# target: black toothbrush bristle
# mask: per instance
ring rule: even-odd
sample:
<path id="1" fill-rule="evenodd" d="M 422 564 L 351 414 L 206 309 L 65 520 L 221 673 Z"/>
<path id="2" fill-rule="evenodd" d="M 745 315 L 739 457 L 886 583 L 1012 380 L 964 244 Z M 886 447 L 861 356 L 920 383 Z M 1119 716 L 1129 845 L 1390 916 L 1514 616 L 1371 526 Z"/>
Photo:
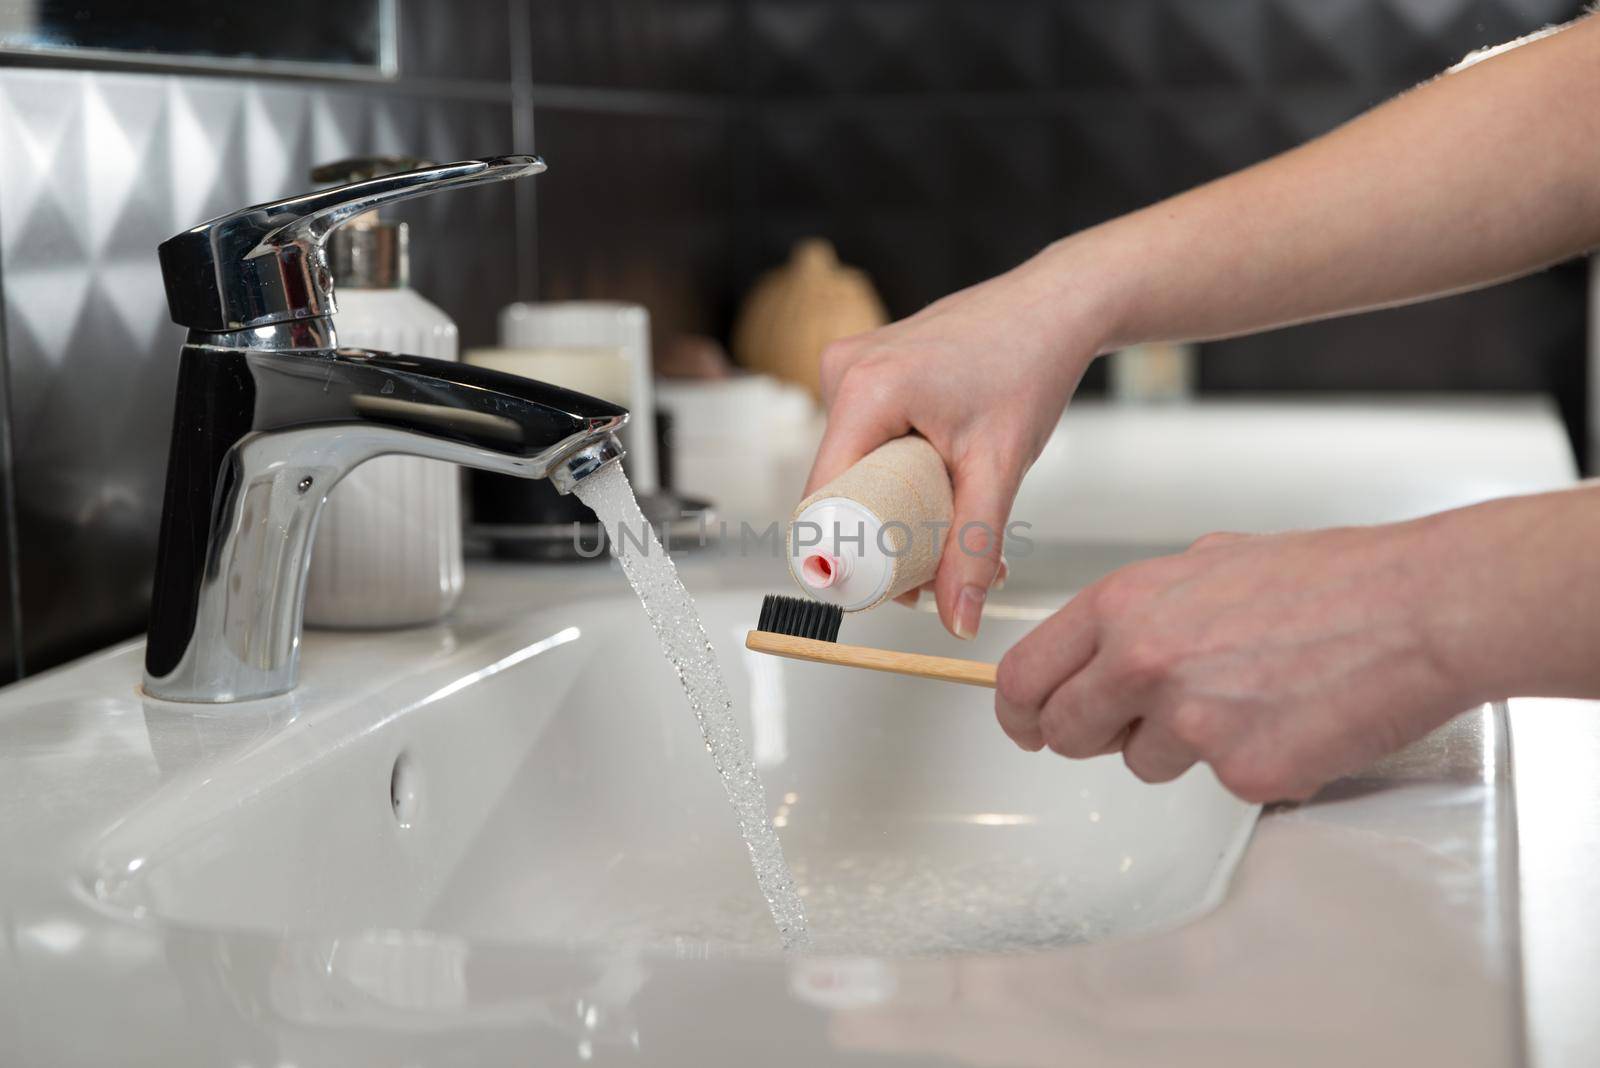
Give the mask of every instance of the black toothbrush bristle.
<path id="1" fill-rule="evenodd" d="M 837 606 L 799 598 L 767 594 L 763 601 L 757 627 L 761 631 L 828 642 L 836 642 L 842 622 L 843 610 Z"/>

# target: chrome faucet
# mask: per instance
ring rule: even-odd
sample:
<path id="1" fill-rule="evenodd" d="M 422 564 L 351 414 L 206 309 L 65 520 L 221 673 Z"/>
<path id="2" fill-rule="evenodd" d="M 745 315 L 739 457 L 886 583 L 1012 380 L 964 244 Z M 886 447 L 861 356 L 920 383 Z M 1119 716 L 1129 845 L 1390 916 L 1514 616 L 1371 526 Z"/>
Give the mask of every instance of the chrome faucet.
<path id="1" fill-rule="evenodd" d="M 458 163 L 393 174 L 245 209 L 190 229 L 161 244 L 159 254 L 172 318 L 190 329 L 182 349 L 143 684 L 149 697 L 174 701 L 233 702 L 284 694 L 296 684 L 307 567 L 318 514 L 333 485 L 361 462 L 386 453 L 405 453 L 528 478 L 548 477 L 562 494 L 623 456 L 615 434 L 629 414 L 611 403 L 525 378 L 446 361 L 338 347 L 331 316 L 336 310 L 325 242 L 336 226 L 383 205 L 437 191 L 538 174 L 546 168 L 535 156 L 511 156 Z"/>

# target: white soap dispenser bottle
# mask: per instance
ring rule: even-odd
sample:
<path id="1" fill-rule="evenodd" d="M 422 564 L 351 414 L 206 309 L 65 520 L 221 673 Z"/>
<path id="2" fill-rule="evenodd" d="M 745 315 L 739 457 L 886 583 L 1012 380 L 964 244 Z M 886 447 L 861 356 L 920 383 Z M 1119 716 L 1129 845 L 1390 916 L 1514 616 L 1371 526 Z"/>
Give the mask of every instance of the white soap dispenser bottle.
<path id="1" fill-rule="evenodd" d="M 357 467 L 333 489 L 319 516 L 307 581 L 304 620 L 311 626 L 352 628 L 409 626 L 434 622 L 449 612 L 458 600 L 463 582 L 460 473 L 454 465 L 415 456 L 380 456 Z M 331 236 L 330 253 L 338 309 L 333 319 L 339 344 L 451 360 L 458 359 L 458 331 L 451 318 L 409 287 L 408 234 L 406 224 L 385 222 L 374 212 L 348 222 Z M 349 159 L 314 169 L 313 181 L 343 183 L 414 169 L 424 161 L 394 157 Z"/>

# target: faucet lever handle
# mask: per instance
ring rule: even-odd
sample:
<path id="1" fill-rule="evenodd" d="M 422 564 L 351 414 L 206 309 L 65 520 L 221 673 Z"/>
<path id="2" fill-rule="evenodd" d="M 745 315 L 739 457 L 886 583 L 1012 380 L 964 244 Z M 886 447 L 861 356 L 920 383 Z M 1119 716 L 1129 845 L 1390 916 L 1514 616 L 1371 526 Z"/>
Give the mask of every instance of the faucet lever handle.
<path id="1" fill-rule="evenodd" d="M 200 332 L 223 333 L 333 314 L 336 309 L 332 274 L 327 265 L 326 242 L 331 232 L 343 223 L 386 205 L 430 193 L 534 175 L 547 169 L 541 159 L 531 155 L 513 155 L 452 163 L 383 175 L 244 209 L 201 224 L 162 243 L 158 249 L 172 320 Z"/>

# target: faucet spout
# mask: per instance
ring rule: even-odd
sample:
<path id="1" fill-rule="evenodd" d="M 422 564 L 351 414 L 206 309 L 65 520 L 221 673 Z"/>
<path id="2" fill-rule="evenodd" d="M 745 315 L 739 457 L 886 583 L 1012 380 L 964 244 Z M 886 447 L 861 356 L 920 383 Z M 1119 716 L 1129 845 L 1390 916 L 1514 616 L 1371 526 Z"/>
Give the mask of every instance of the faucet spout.
<path id="1" fill-rule="evenodd" d="M 528 478 L 548 478 L 563 493 L 623 456 L 615 435 L 629 417 L 626 410 L 605 401 L 517 376 L 445 361 L 334 347 L 331 329 L 318 336 L 318 320 L 302 320 L 291 332 L 260 330 L 228 334 L 192 332 L 183 349 L 146 655 L 145 690 L 152 698 L 223 703 L 272 696 L 292 689 L 296 681 L 306 574 L 317 517 L 330 490 L 355 466 L 380 454 L 405 453 Z"/>

